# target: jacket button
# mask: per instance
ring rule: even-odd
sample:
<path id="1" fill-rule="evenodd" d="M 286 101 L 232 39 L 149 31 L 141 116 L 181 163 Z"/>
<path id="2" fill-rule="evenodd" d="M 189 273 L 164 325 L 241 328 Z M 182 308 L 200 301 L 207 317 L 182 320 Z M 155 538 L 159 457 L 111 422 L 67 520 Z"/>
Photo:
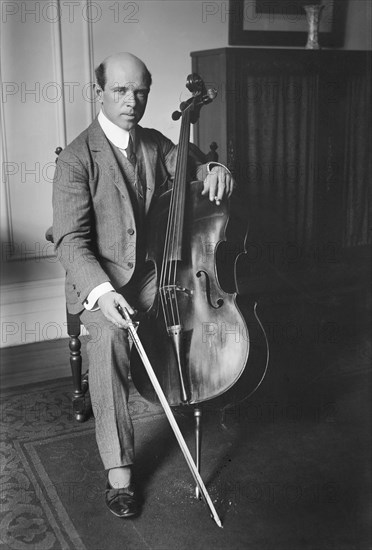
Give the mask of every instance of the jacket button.
<path id="1" fill-rule="evenodd" d="M 133 263 L 132 262 L 128 262 L 128 266 L 130 269 L 133 268 Z"/>
<path id="2" fill-rule="evenodd" d="M 127 231 L 127 232 L 129 235 L 133 235 L 135 232 L 133 228 L 129 228 Z"/>
<path id="3" fill-rule="evenodd" d="M 79 298 L 80 296 L 80 292 L 78 290 L 77 295 Z"/>

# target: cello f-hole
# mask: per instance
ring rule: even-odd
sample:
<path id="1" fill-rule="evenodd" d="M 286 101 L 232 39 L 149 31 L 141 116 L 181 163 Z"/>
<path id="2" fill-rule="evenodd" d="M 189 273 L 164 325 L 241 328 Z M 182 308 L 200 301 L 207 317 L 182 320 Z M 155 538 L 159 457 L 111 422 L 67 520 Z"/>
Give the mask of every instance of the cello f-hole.
<path id="1" fill-rule="evenodd" d="M 208 303 L 211 307 L 215 309 L 219 309 L 224 304 L 224 300 L 221 298 L 217 299 L 216 304 L 216 305 L 213 304 L 211 299 L 210 286 L 210 282 L 208 273 L 202 270 L 201 270 L 196 273 L 196 275 L 199 279 L 204 273 L 205 279 L 205 289 Z"/>

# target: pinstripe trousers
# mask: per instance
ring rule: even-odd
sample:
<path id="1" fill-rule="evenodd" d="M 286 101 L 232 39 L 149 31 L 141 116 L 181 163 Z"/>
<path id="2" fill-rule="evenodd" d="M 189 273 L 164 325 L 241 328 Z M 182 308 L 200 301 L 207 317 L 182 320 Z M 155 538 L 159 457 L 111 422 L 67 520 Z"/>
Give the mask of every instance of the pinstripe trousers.
<path id="1" fill-rule="evenodd" d="M 87 348 L 89 363 L 89 386 L 95 422 L 96 439 L 100 455 L 105 469 L 113 468 L 133 464 L 135 456 L 134 447 L 134 435 L 132 421 L 129 413 L 128 402 L 129 393 L 130 349 L 128 331 L 118 327 L 106 319 L 100 310 L 94 311 L 84 310 L 80 317 L 89 334 Z M 117 291 L 122 294 L 132 307 L 141 311 L 145 311 L 152 305 L 155 295 L 155 276 L 153 270 L 147 272 L 143 271 L 134 276 L 129 284 Z"/>

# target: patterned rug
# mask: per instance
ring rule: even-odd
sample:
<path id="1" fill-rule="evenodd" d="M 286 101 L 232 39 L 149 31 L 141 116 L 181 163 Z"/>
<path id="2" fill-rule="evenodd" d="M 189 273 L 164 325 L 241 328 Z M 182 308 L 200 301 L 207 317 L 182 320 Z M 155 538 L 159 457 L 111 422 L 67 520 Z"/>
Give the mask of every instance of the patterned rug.
<path id="1" fill-rule="evenodd" d="M 1 412 L 1 500 L 0 549 L 29 550 L 242 550 L 330 550 L 366 550 L 370 548 L 370 466 L 371 450 L 367 418 L 370 412 L 369 379 L 359 375 L 352 380 L 343 376 L 343 382 L 337 389 L 333 378 L 322 389 L 311 385 L 294 401 L 281 394 L 259 392 L 245 406 L 232 409 L 222 425 L 214 411 L 206 411 L 203 434 L 202 475 L 225 528 L 220 530 L 211 519 L 204 503 L 194 498 L 193 480 L 161 409 L 146 402 L 135 391 L 131 395 L 131 412 L 134 422 L 137 455 L 136 471 L 145 502 L 141 516 L 133 520 L 118 520 L 104 506 L 105 478 L 95 440 L 93 418 L 83 424 L 76 423 L 72 416 L 69 379 L 4 391 Z M 192 419 L 187 416 L 176 416 L 192 453 L 194 448 Z"/>
<path id="2" fill-rule="evenodd" d="M 105 477 L 98 452 L 95 447 L 94 418 L 82 424 L 77 423 L 72 416 L 71 397 L 71 382 L 65 379 L 47 383 L 37 384 L 4 392 L 2 397 L 1 414 L 1 504 L 2 518 L 0 526 L 0 548 L 39 550 L 74 548 L 85 548 L 70 516 L 71 511 L 87 515 L 82 505 L 93 505 L 102 500 Z M 135 424 L 163 417 L 161 408 L 145 401 L 134 390 L 131 395 L 130 408 L 132 417 Z"/>

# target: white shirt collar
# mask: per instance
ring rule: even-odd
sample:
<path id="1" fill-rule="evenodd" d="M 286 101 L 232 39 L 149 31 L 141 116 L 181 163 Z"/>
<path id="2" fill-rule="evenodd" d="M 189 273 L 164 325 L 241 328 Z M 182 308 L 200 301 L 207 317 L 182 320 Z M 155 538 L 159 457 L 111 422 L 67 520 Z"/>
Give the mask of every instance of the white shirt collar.
<path id="1" fill-rule="evenodd" d="M 124 150 L 127 148 L 129 139 L 129 132 L 121 128 L 109 120 L 103 112 L 102 109 L 98 115 L 98 121 L 104 133 L 108 140 L 120 149 Z"/>

